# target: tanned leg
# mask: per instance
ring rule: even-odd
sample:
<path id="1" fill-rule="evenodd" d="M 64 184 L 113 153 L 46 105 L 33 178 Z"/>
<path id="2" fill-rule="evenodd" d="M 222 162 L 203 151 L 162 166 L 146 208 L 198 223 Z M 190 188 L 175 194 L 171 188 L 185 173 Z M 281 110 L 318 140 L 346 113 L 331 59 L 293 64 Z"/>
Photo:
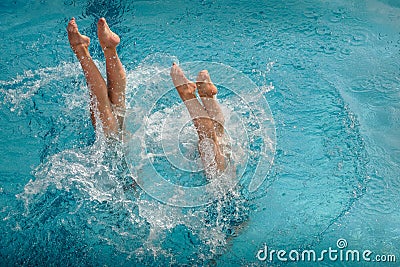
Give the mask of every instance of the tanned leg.
<path id="1" fill-rule="evenodd" d="M 197 131 L 199 139 L 199 152 L 206 169 L 209 167 L 215 166 L 217 170 L 223 171 L 225 168 L 225 160 L 219 148 L 217 135 L 212 121 L 207 112 L 197 99 L 195 95 L 196 85 L 187 79 L 181 69 L 174 63 L 170 73 L 174 84 L 181 98 L 184 102 L 191 117 Z M 212 145 L 212 153 L 205 148 L 205 145 Z"/>
<path id="2" fill-rule="evenodd" d="M 216 95 L 218 91 L 215 85 L 211 81 L 209 74 L 207 70 L 202 70 L 198 75 L 196 83 L 199 95 L 204 106 L 210 117 L 213 121 L 216 132 L 218 137 L 222 138 L 224 131 L 224 125 L 225 119 L 219 104 L 216 98 Z"/>
<path id="3" fill-rule="evenodd" d="M 125 101 L 126 79 L 126 74 L 123 66 L 119 58 L 117 53 L 116 48 L 120 42 L 120 37 L 111 31 L 105 19 L 101 17 L 98 22 L 98 30 L 97 30 L 99 41 L 105 56 L 106 62 L 107 83 L 108 95 L 110 101 L 114 106 L 114 112 L 117 118 L 120 129 L 122 128 L 123 120 L 125 109 Z"/>
<path id="4" fill-rule="evenodd" d="M 72 18 L 68 24 L 67 28 L 70 45 L 81 65 L 90 91 L 91 103 L 91 117 L 93 125 L 96 126 L 96 118 L 95 114 L 97 109 L 103 128 L 104 133 L 107 137 L 118 132 L 118 123 L 112 111 L 105 81 L 91 57 L 88 49 L 90 42 L 90 38 L 79 33 L 78 27 L 74 18 Z"/>

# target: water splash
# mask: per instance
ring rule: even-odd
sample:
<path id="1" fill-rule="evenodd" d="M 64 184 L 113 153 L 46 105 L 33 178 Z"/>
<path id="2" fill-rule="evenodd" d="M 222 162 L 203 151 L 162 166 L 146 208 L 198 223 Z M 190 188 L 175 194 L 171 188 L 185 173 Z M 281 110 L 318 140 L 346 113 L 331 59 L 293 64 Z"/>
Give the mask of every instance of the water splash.
<path id="1" fill-rule="evenodd" d="M 182 262 L 202 264 L 209 262 L 223 252 L 230 237 L 234 236 L 248 216 L 248 206 L 239 189 L 234 184 L 221 194 L 223 186 L 213 188 L 214 201 L 202 207 L 182 208 L 165 205 L 152 198 L 137 185 L 138 172 L 131 173 L 126 163 L 126 157 L 120 144 L 107 142 L 97 126 L 98 132 L 92 145 L 68 146 L 59 151 L 54 151 L 43 158 L 43 162 L 32 171 L 33 178 L 25 186 L 23 191 L 16 196 L 24 204 L 24 210 L 13 215 L 18 224 L 14 224 L 13 236 L 25 241 L 24 245 L 15 249 L 15 255 L 33 264 L 38 263 L 44 258 L 43 251 L 50 255 L 47 263 L 55 263 L 63 261 L 73 262 L 72 251 L 66 248 L 72 247 L 81 253 L 80 262 L 100 262 L 104 264 L 104 259 L 96 254 L 101 252 L 109 256 L 110 265 L 114 260 L 131 264 L 169 264 L 175 262 Z M 57 67 L 28 72 L 10 82 L 2 82 L 2 99 L 12 111 L 24 116 L 26 109 L 36 108 L 45 111 L 48 105 L 43 101 L 50 93 L 48 87 L 56 83 L 62 86 L 55 88 L 56 97 L 50 101 L 61 101 L 55 112 L 62 114 L 53 134 L 60 144 L 69 142 L 59 134 L 71 120 L 87 121 L 88 110 L 75 112 L 88 104 L 87 89 L 78 65 L 64 63 Z M 147 114 L 137 103 L 142 95 L 156 94 L 157 90 L 140 91 L 142 84 L 155 84 L 161 80 L 153 80 L 154 72 L 161 70 L 161 65 L 147 63 L 150 62 L 178 62 L 176 58 L 157 55 L 148 58 L 136 69 L 127 73 L 128 79 L 127 94 L 128 106 L 138 114 Z M 152 140 L 157 142 L 157 123 L 173 112 L 173 107 L 168 107 L 166 101 L 163 109 L 156 109 L 146 120 L 154 124 L 138 144 Z M 226 107 L 237 105 L 241 98 L 227 92 L 222 101 L 232 131 L 240 132 L 240 118 L 230 115 L 231 109 Z M 188 126 L 182 133 L 187 156 L 196 157 L 196 141 L 192 138 L 194 131 Z M 246 127 L 258 128 L 257 123 L 251 122 L 252 115 L 249 106 L 236 107 L 235 112 L 244 115 Z M 249 149 L 247 143 L 240 149 L 238 141 L 234 159 L 238 166 L 245 165 L 244 157 Z M 180 175 L 189 184 L 193 185 L 193 178 L 204 176 L 201 172 L 190 176 Z M 134 125 L 132 132 L 143 123 L 133 119 Z M 225 175 L 225 182 L 219 184 L 232 183 L 232 179 Z M 157 154 L 138 154 L 150 158 Z M 25 254 L 29 247 L 34 253 Z M 77 86 L 72 90 L 68 89 L 71 84 Z M 61 257 L 60 250 L 66 250 Z M 179 198 L 179 191 L 174 197 Z M 39 242 L 35 236 L 40 236 Z M 95 62 L 102 68 L 102 64 Z M 89 248 L 96 248 L 96 252 Z"/>

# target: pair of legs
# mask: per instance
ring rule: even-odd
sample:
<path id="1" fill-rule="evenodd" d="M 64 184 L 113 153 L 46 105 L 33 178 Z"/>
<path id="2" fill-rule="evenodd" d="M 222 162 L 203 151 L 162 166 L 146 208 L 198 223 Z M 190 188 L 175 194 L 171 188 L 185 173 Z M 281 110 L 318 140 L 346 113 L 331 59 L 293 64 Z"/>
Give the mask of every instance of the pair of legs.
<path id="1" fill-rule="evenodd" d="M 111 31 L 104 18 L 99 19 L 97 32 L 100 44 L 104 53 L 106 62 L 107 84 L 105 81 L 90 55 L 88 48 L 90 43 L 90 38 L 81 34 L 73 17 L 68 24 L 67 28 L 70 45 L 81 65 L 90 91 L 91 103 L 90 107 L 92 122 L 95 128 L 97 124 L 96 120 L 100 119 L 104 132 L 107 137 L 117 135 L 123 124 L 123 113 L 125 109 L 126 74 L 121 62 L 117 54 L 116 48 L 120 41 L 120 37 Z"/>
<path id="2" fill-rule="evenodd" d="M 90 105 L 92 124 L 96 127 L 97 123 L 96 119 L 100 119 L 105 136 L 116 136 L 121 129 L 123 122 L 123 114 L 119 114 L 125 110 L 126 73 L 117 54 L 116 48 L 120 41 L 120 38 L 110 30 L 104 18 L 99 19 L 97 32 L 100 44 L 105 56 L 106 62 L 107 84 L 91 57 L 88 49 L 90 42 L 90 38 L 81 34 L 74 18 L 72 18 L 67 27 L 69 42 L 82 67 L 90 91 L 91 101 L 91 107 Z M 174 84 L 181 98 L 184 102 L 190 114 L 198 134 L 199 140 L 199 151 L 206 171 L 215 169 L 221 171 L 225 170 L 225 159 L 223 155 L 220 140 L 224 134 L 224 118 L 220 107 L 215 97 L 217 93 L 217 89 L 212 82 L 206 70 L 200 72 L 195 83 L 188 80 L 181 69 L 174 63 L 171 69 L 171 76 Z M 203 104 L 202 106 L 195 95 L 196 88 Z"/>
<path id="3" fill-rule="evenodd" d="M 201 158 L 207 172 L 214 170 L 223 171 L 225 170 L 225 159 L 223 155 L 221 144 L 221 140 L 224 134 L 224 116 L 217 100 L 216 99 L 217 89 L 211 81 L 209 74 L 207 70 L 200 71 L 200 72 L 195 83 L 187 79 L 180 67 L 174 63 L 171 69 L 170 74 L 175 87 L 177 90 L 180 97 L 184 102 L 196 129 L 199 139 L 199 144 L 198 146 Z M 195 95 L 196 89 L 203 105 L 199 101 Z"/>

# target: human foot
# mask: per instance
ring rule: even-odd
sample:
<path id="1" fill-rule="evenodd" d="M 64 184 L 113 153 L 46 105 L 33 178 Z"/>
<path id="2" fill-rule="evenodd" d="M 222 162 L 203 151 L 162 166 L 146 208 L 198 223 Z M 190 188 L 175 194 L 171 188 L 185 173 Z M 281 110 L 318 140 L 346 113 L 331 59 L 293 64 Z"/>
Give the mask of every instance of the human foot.
<path id="1" fill-rule="evenodd" d="M 218 91 L 216 87 L 211 81 L 209 74 L 207 70 L 204 70 L 200 71 L 196 80 L 196 85 L 198 89 L 198 93 L 200 97 L 206 97 L 213 98 L 213 96 L 217 94 Z"/>
<path id="2" fill-rule="evenodd" d="M 172 79 L 173 83 L 177 90 L 179 94 L 184 101 L 190 99 L 195 98 L 195 91 L 196 87 L 195 83 L 194 83 L 187 79 L 182 70 L 176 63 L 173 63 L 172 67 L 171 68 L 170 75 Z"/>
<path id="3" fill-rule="evenodd" d="M 222 138 L 224 134 L 224 123 L 225 119 L 220 106 L 218 102 L 214 96 L 216 95 L 218 91 L 216 87 L 212 82 L 210 78 L 209 74 L 207 70 L 202 70 L 198 75 L 196 83 L 198 89 L 198 93 L 205 108 L 211 119 L 213 120 L 214 128 L 218 137 Z"/>
<path id="4" fill-rule="evenodd" d="M 98 22 L 98 27 L 97 32 L 100 44 L 103 50 L 104 51 L 109 48 L 114 48 L 120 43 L 120 39 L 118 35 L 111 31 L 105 19 L 106 18 L 100 18 Z"/>
<path id="5" fill-rule="evenodd" d="M 75 53 L 77 53 L 82 49 L 87 49 L 90 43 L 90 38 L 84 35 L 80 34 L 78 27 L 76 23 L 75 18 L 72 18 L 69 22 L 67 27 L 68 37 L 70 44 L 71 47 Z"/>

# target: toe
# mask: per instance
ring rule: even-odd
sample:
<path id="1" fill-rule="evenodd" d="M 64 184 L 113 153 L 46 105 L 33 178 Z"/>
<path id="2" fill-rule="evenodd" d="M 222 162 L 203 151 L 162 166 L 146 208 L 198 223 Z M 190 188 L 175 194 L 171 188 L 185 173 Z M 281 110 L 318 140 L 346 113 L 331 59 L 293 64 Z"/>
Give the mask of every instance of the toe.
<path id="1" fill-rule="evenodd" d="M 200 71 L 197 78 L 197 82 L 211 82 L 208 71 L 207 70 L 203 70 L 201 71 Z"/>
<path id="2" fill-rule="evenodd" d="M 105 18 L 100 18 L 98 22 L 98 27 L 101 28 L 105 28 L 106 22 Z"/>

